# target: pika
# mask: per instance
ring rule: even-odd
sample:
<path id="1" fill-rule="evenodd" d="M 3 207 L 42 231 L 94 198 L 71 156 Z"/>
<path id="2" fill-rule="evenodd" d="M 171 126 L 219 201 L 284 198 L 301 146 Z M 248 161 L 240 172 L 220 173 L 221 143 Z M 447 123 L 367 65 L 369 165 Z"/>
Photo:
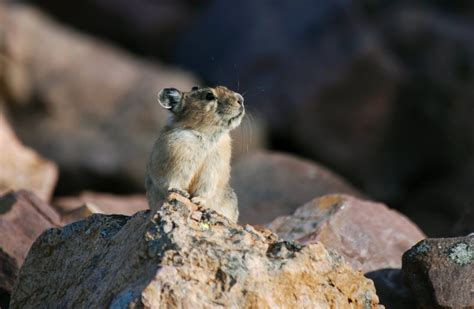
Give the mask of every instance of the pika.
<path id="1" fill-rule="evenodd" d="M 160 105 L 171 112 L 170 122 L 164 127 L 154 145 L 148 163 L 145 184 L 147 197 L 150 208 L 156 210 L 169 192 L 176 192 L 190 199 L 193 203 L 210 208 L 225 216 L 233 222 L 237 222 L 239 213 L 237 202 L 237 196 L 229 184 L 231 151 L 231 138 L 229 132 L 239 126 L 245 113 L 244 99 L 241 95 L 222 86 L 212 88 L 208 87 L 204 88 L 194 87 L 188 92 L 183 92 L 173 88 L 163 88 L 158 95 L 158 101 Z"/>

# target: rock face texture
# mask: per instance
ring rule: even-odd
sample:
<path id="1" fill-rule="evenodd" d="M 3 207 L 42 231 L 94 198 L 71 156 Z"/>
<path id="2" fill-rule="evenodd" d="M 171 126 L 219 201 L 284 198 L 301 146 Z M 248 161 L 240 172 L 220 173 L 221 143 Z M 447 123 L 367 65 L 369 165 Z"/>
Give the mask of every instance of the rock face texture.
<path id="1" fill-rule="evenodd" d="M 58 169 L 54 163 L 43 158 L 32 150 L 22 145 L 14 133 L 1 110 L 0 111 L 0 195 L 10 190 L 14 190 L 25 189 L 30 190 L 45 201 L 49 201 L 57 181 L 58 173 Z"/>
<path id="2" fill-rule="evenodd" d="M 411 289 L 418 303 L 421 308 L 474 308 L 474 235 L 454 238 L 426 239 L 417 244 L 403 255 L 403 274 L 406 282 Z"/>
<path id="3" fill-rule="evenodd" d="M 85 191 L 76 197 L 58 197 L 53 201 L 53 205 L 63 218 L 64 221 L 68 223 L 82 219 L 94 213 L 113 214 L 132 215 L 141 210 L 145 210 L 149 208 L 145 195 L 138 195 L 121 196 L 109 194 Z"/>
<path id="4" fill-rule="evenodd" d="M 368 272 L 384 268 L 400 268 L 402 254 L 419 241 L 425 238 L 424 234 L 406 217 L 382 204 L 357 199 L 353 197 L 344 195 L 328 195 L 314 200 L 297 209 L 293 215 L 278 218 L 269 224 L 270 229 L 286 240 L 297 240 L 306 244 L 317 242 L 323 243 L 326 247 L 334 249 L 338 252 L 356 269 Z"/>
<path id="5" fill-rule="evenodd" d="M 3 293 L 6 298 L 13 289 L 13 284 L 19 268 L 22 264 L 31 246 L 36 238 L 45 230 L 49 228 L 61 226 L 61 221 L 59 216 L 52 207 L 43 202 L 31 192 L 21 190 L 17 192 L 6 194 L 0 197 L 0 299 Z"/>
<path id="6" fill-rule="evenodd" d="M 11 303 L 12 308 L 44 306 L 49 307 L 103 307 L 120 308 L 139 306 L 150 308 L 174 307 L 189 308 L 273 308 L 277 307 L 300 308 L 378 308 L 378 300 L 372 282 L 350 268 L 335 252 L 327 251 L 321 243 L 304 246 L 279 239 L 269 231 L 258 231 L 250 226 L 244 227 L 230 223 L 223 217 L 212 211 L 199 208 L 180 196 L 172 195 L 157 213 L 140 212 L 131 217 L 115 215 L 94 215 L 87 219 L 73 223 L 61 229 L 51 229 L 38 238 L 28 256 L 17 280 Z"/>
<path id="7" fill-rule="evenodd" d="M 239 219 L 240 223 L 261 224 L 269 222 L 279 216 L 292 214 L 298 207 L 316 197 L 334 193 L 343 193 L 358 196 L 363 195 L 346 182 L 342 178 L 316 163 L 290 155 L 276 152 L 255 152 L 238 160 L 232 167 L 231 184 L 238 196 L 240 215 Z"/>

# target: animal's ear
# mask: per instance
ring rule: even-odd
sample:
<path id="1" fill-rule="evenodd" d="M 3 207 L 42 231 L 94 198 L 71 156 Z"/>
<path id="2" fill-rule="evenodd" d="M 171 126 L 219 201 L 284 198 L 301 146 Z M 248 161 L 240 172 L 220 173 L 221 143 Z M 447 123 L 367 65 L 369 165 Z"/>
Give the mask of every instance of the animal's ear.
<path id="1" fill-rule="evenodd" d="M 182 97 L 182 93 L 178 90 L 174 88 L 163 88 L 158 94 L 158 101 L 160 105 L 164 108 L 173 111 L 171 112 L 176 112 L 181 104 Z"/>

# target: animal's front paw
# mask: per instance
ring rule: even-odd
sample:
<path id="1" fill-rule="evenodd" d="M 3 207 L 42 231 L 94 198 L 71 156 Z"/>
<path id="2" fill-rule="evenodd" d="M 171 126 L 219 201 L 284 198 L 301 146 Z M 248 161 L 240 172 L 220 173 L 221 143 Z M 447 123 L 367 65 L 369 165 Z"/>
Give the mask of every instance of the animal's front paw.
<path id="1" fill-rule="evenodd" d="M 187 192 L 183 190 L 175 188 L 172 188 L 168 190 L 168 193 L 176 193 L 188 199 L 190 198 L 190 194 Z"/>
<path id="2" fill-rule="evenodd" d="M 197 205 L 202 206 L 206 204 L 206 199 L 202 197 L 196 196 L 192 198 L 191 197 L 191 202 Z"/>

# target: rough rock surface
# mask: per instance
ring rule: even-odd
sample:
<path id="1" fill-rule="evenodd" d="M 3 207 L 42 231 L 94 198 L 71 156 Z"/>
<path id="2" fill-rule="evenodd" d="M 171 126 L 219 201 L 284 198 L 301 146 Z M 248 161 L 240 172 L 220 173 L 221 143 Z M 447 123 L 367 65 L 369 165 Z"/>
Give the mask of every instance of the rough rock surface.
<path id="1" fill-rule="evenodd" d="M 293 213 L 298 207 L 316 197 L 334 193 L 343 193 L 358 196 L 363 195 L 341 178 L 327 169 L 316 163 L 290 155 L 276 152 L 255 152 L 238 160 L 232 167 L 231 185 L 238 195 L 240 215 L 239 219 L 240 223 L 263 224 L 275 219 L 276 217 Z"/>
<path id="2" fill-rule="evenodd" d="M 52 227 L 57 227 L 61 226 L 61 221 L 59 215 L 55 212 L 53 208 L 42 201 L 31 192 L 22 190 L 10 193 L 0 196 L 0 296 L 7 297 L 12 290 L 14 281 L 18 271 L 35 239 L 45 230 Z"/>
<path id="3" fill-rule="evenodd" d="M 143 211 L 131 217 L 115 215 L 94 215 L 87 219 L 73 223 L 61 229 L 51 229 L 37 239 L 21 270 L 12 295 L 12 308 L 44 306 L 59 307 L 103 307 L 122 308 L 132 306 L 144 306 L 148 308 L 174 307 L 193 308 L 273 308 L 277 307 L 300 308 L 376 308 L 378 301 L 372 282 L 353 270 L 335 252 L 327 251 L 321 243 L 305 246 L 279 239 L 269 231 L 258 231 L 251 227 L 235 225 L 213 211 L 199 208 L 180 196 L 172 195 L 158 212 Z"/>
<path id="4" fill-rule="evenodd" d="M 421 241 L 403 255 L 403 274 L 408 286 L 410 287 L 418 303 L 421 308 L 474 308 L 474 235 L 454 238 L 431 238 Z"/>
<path id="5" fill-rule="evenodd" d="M 58 169 L 54 163 L 41 157 L 34 151 L 22 145 L 9 125 L 0 107 L 0 195 L 10 190 L 14 190 L 25 189 L 30 190 L 45 201 L 49 201 L 57 181 L 58 173 Z"/>
<path id="6" fill-rule="evenodd" d="M 149 208 L 145 195 L 139 195 L 121 196 L 109 194 L 85 191 L 76 197 L 59 197 L 53 200 L 53 205 L 61 215 L 64 221 L 68 223 L 82 219 L 94 213 L 113 214 L 132 215 L 141 210 L 145 210 Z"/>
<path id="7" fill-rule="evenodd" d="M 337 251 L 356 269 L 366 272 L 373 271 L 384 268 L 400 268 L 402 254 L 419 241 L 426 237 L 408 218 L 382 204 L 358 199 L 347 195 L 329 195 L 313 200 L 297 209 L 293 215 L 278 218 L 269 224 L 269 228 L 283 238 L 289 240 L 297 240 L 306 244 L 316 242 L 321 242 L 327 247 Z"/>
<path id="8" fill-rule="evenodd" d="M 181 89 L 189 89 L 199 83 L 192 75 L 158 64 L 152 64 L 140 61 L 125 53 L 54 23 L 38 11 L 19 3 L 7 5 L 0 3 L 0 27 L 2 34 L 0 38 L 0 59 L 5 60 L 4 72 L 0 76 L 0 82 L 4 87 L 11 112 L 14 128 L 22 140 L 59 164 L 64 180 L 59 184 L 65 192 L 75 190 L 75 181 L 91 184 L 107 183 L 109 187 L 100 189 L 117 190 L 125 186 L 119 180 L 131 185 L 134 190 L 143 189 L 144 168 L 159 128 L 167 121 L 167 113 L 156 101 L 156 94 L 160 88 L 172 86 Z M 96 181 L 102 177 L 109 181 Z"/>

